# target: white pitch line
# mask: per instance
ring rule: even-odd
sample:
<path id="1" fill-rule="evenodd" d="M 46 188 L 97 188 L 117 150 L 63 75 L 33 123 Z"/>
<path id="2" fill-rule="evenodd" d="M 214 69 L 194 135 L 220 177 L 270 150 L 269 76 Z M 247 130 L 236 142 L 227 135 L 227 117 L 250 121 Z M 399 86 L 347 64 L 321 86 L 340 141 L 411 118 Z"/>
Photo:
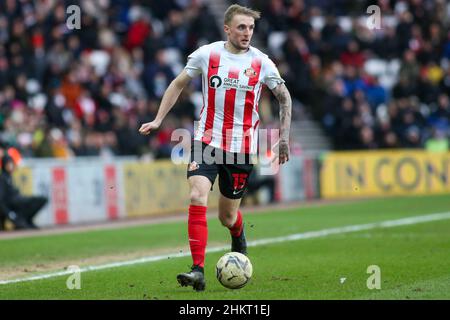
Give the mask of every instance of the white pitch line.
<path id="1" fill-rule="evenodd" d="M 262 239 L 248 242 L 249 247 L 307 239 L 322 237 L 326 236 L 373 229 L 388 228 L 441 220 L 450 219 L 450 212 L 438 213 L 411 217 L 394 220 L 390 220 L 366 224 L 345 226 L 301 233 L 278 237 Z M 138 259 L 91 266 L 84 267 L 80 268 L 79 272 L 84 272 L 101 270 L 146 263 L 164 260 L 171 258 L 177 258 L 190 256 L 190 252 L 178 253 L 145 257 Z M 67 275 L 71 275 L 75 272 L 71 270 L 66 270 L 22 278 L 7 280 L 0 280 L 0 285 L 10 284 L 24 282 L 39 280 L 57 277 Z M 228 250 L 230 246 L 221 246 L 208 249 L 206 253 L 218 252 Z"/>

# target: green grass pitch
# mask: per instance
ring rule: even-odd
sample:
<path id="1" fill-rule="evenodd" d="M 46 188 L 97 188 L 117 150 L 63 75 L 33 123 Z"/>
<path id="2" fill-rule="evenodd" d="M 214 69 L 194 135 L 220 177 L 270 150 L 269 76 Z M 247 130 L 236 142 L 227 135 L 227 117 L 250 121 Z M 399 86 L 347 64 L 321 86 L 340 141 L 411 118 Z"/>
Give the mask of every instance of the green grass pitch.
<path id="1" fill-rule="evenodd" d="M 38 280 L 7 284 L 0 284 L 0 299 L 235 299 L 450 299 L 450 218 L 434 221 L 399 226 L 334 234 L 306 239 L 250 247 L 248 252 L 254 268 L 253 277 L 247 286 L 239 290 L 230 290 L 222 287 L 215 278 L 215 263 L 225 251 L 208 253 L 206 259 L 206 291 L 198 293 L 187 287 L 181 288 L 176 281 L 176 273 L 187 271 L 191 263 L 191 257 L 171 257 L 159 261 L 81 273 L 81 290 L 69 290 L 66 286 L 67 275 Z M 48 269 L 44 273 L 61 270 L 61 266 L 76 264 L 80 266 L 127 260 L 140 256 L 161 255 L 187 251 L 187 222 L 172 222 L 158 225 L 146 225 L 109 230 L 77 232 L 17 239 L 0 239 L 0 280 L 40 274 L 32 271 L 43 267 Z M 314 206 L 244 215 L 248 241 L 340 227 L 386 221 L 450 211 L 450 196 L 399 197 Z M 208 219 L 210 248 L 229 244 L 229 232 L 219 224 L 218 218 Z M 367 268 L 371 265 L 378 265 L 381 271 L 381 289 L 367 289 L 368 276 Z"/>

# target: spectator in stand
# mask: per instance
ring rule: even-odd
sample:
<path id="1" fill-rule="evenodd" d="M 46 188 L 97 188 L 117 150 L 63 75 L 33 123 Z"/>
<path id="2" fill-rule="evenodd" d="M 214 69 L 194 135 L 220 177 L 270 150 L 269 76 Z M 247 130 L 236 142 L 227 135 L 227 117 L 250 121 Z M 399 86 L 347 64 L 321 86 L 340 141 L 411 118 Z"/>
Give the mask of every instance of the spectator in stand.
<path id="1" fill-rule="evenodd" d="M 355 40 L 351 40 L 347 45 L 347 49 L 342 53 L 340 59 L 343 65 L 345 66 L 349 65 L 358 68 L 362 68 L 366 59 L 364 55 L 360 50 L 359 45 Z"/>

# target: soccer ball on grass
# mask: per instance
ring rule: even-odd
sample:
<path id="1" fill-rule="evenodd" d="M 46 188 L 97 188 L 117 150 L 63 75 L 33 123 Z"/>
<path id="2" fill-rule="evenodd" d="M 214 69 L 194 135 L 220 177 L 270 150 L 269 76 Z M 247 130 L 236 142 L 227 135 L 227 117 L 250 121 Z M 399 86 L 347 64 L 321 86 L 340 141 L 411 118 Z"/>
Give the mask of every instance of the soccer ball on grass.
<path id="1" fill-rule="evenodd" d="M 252 275 L 253 270 L 252 265 L 248 257 L 240 253 L 236 252 L 227 253 L 220 258 L 216 265 L 216 276 L 220 283 L 225 287 L 231 289 L 238 289 L 244 287 L 249 281 Z"/>

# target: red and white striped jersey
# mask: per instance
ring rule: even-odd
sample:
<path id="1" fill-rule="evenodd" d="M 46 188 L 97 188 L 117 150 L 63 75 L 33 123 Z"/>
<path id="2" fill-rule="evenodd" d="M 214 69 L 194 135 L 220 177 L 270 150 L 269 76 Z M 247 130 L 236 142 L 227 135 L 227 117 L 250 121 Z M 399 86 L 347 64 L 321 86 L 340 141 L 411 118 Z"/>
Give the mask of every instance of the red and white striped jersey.
<path id="1" fill-rule="evenodd" d="M 244 153 L 256 153 L 257 149 L 259 117 L 258 106 L 262 85 L 266 85 L 271 89 L 284 82 L 275 65 L 266 55 L 252 46 L 245 54 L 234 54 L 225 49 L 225 41 L 218 41 L 199 48 L 189 56 L 185 69 L 190 77 L 202 74 L 203 105 L 200 115 L 199 124 L 195 131 L 194 139 L 229 152 Z"/>

